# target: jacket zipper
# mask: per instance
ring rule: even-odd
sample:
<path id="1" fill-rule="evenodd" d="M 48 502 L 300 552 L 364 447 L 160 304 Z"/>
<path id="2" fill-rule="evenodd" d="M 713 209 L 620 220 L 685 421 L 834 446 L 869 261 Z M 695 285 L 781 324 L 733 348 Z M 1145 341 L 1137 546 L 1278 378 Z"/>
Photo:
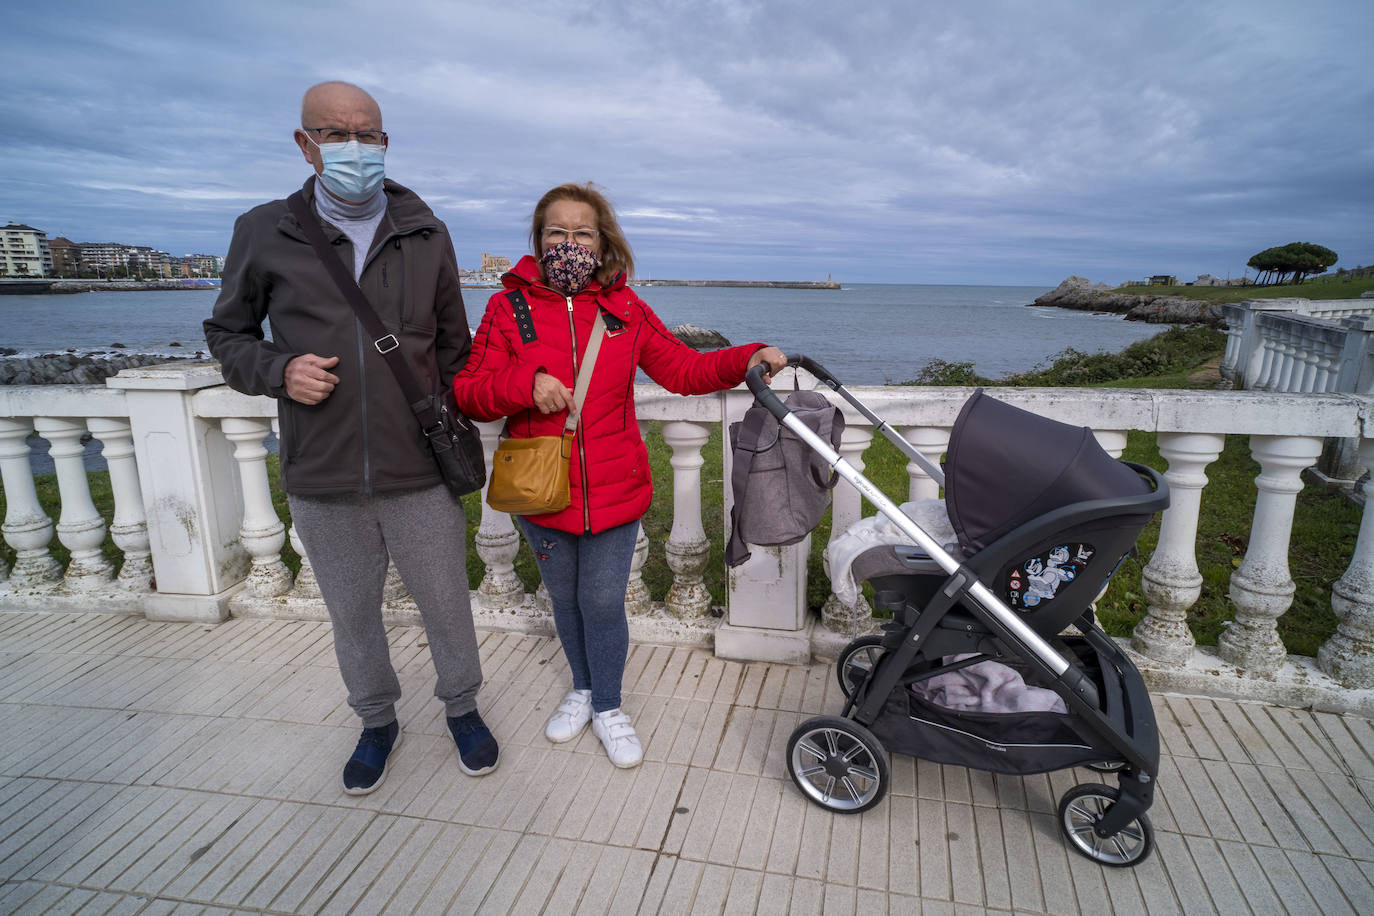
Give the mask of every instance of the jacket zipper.
<path id="1" fill-rule="evenodd" d="M 579 465 L 581 481 L 583 508 L 584 532 L 590 532 L 589 485 L 587 474 L 585 451 L 582 436 L 576 435 L 578 445 Z M 571 339 L 572 343 L 571 349 L 573 365 L 574 389 L 580 368 L 577 356 L 577 344 L 574 318 L 573 297 L 565 296 L 567 304 Z M 577 424 L 579 428 L 582 424 L 582 419 L 579 414 Z"/>

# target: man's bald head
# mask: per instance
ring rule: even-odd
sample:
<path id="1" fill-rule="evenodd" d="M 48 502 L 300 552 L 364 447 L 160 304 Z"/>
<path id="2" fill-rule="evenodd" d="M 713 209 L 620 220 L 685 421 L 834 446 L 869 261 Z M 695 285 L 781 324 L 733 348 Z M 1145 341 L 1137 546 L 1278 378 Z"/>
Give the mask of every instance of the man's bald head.
<path id="1" fill-rule="evenodd" d="M 351 83 L 340 81 L 326 81 L 310 87 L 303 96 L 301 107 L 301 127 L 317 127 L 329 124 L 345 116 L 354 119 L 361 117 L 369 121 L 368 128 L 383 129 L 380 107 L 374 98 L 363 89 Z"/>

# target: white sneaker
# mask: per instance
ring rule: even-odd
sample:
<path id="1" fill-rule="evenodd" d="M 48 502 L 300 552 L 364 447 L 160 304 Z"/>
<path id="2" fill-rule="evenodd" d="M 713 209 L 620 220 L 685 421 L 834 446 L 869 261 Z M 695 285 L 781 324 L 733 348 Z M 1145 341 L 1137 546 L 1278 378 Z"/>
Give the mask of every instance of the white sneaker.
<path id="1" fill-rule="evenodd" d="M 592 721 L 592 731 L 602 742 L 612 763 L 618 768 L 629 768 L 639 765 L 643 758 L 642 748 L 628 716 L 618 708 L 594 714 Z"/>
<path id="2" fill-rule="evenodd" d="M 564 743 L 577 737 L 591 720 L 593 713 L 590 690 L 575 690 L 568 693 L 558 708 L 548 721 L 545 731 L 547 739 L 555 743 Z"/>

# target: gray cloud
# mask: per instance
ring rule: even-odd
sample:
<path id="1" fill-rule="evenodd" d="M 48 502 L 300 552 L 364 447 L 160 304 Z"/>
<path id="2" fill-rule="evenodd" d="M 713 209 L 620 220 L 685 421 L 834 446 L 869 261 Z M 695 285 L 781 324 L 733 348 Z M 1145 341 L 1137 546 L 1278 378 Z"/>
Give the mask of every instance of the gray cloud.
<path id="1" fill-rule="evenodd" d="M 557 182 L 592 179 L 607 188 L 620 209 L 643 273 L 658 277 L 812 278 L 827 273 L 852 281 L 1054 283 L 1072 271 L 1112 282 L 1157 272 L 1239 274 L 1251 253 L 1273 244 L 1309 239 L 1333 247 L 1347 264 L 1374 262 L 1368 215 L 1374 202 L 1374 92 L 1352 36 L 1369 31 L 1374 15 L 1362 0 L 1138 4 L 1109 10 L 1088 0 L 952 5 L 932 3 L 684 2 L 409 3 L 386 7 L 356 1 L 323 5 L 243 2 L 189 16 L 184 5 L 154 2 L 70 4 L 63 17 L 25 8 L 11 10 L 0 46 L 8 65 L 0 215 L 81 240 L 119 239 L 171 249 L 224 251 L 236 213 L 297 186 L 307 173 L 290 139 L 302 89 L 323 78 L 353 79 L 379 96 L 391 136 L 388 173 L 422 193 L 450 224 L 464 265 L 485 251 L 516 255 L 525 249 L 528 213 L 539 194 Z"/>

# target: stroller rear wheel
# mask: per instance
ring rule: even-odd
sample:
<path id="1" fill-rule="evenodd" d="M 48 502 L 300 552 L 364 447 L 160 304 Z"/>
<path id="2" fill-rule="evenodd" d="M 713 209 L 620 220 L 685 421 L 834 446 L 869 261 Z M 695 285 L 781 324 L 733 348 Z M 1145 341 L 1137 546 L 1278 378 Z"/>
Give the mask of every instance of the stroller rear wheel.
<path id="1" fill-rule="evenodd" d="M 877 804 L 884 796 L 890 783 L 890 770 L 887 755 L 878 739 L 863 725 L 843 717 L 823 716 L 806 720 L 794 730 L 788 742 L 787 759 L 789 776 L 808 799 L 833 812 L 850 814 L 865 811 Z"/>
<path id="2" fill-rule="evenodd" d="M 1066 792 L 1059 805 L 1060 826 L 1071 848 L 1080 854 L 1102 865 L 1116 867 L 1134 866 L 1148 857 L 1153 847 L 1154 838 L 1152 825 L 1147 815 L 1142 814 L 1110 837 L 1099 836 L 1095 829 L 1109 807 L 1117 801 L 1120 794 L 1117 788 L 1101 784 L 1081 784 Z"/>
<path id="3" fill-rule="evenodd" d="M 840 688 L 847 699 L 852 698 L 860 685 L 867 679 L 884 650 L 882 646 L 883 639 L 882 635 L 867 635 L 856 638 L 847 645 L 837 659 L 835 671 Z"/>

